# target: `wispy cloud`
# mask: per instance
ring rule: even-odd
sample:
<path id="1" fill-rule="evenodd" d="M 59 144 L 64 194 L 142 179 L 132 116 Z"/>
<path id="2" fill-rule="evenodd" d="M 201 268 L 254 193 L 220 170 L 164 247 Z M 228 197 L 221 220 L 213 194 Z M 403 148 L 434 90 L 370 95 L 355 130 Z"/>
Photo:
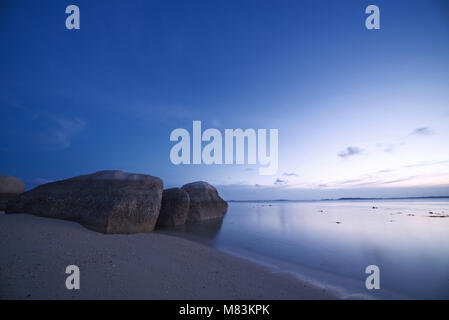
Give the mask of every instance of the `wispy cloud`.
<path id="1" fill-rule="evenodd" d="M 292 172 L 288 173 L 290 172 L 285 172 L 284 171 L 283 176 L 292 176 L 297 177 L 300 176 L 296 173 Z"/>
<path id="2" fill-rule="evenodd" d="M 74 116 L 76 117 L 63 116 L 57 113 L 39 110 L 35 108 L 33 109 L 21 103 L 20 101 L 12 99 L 7 99 L 0 97 L 0 105 L 15 112 L 20 112 L 21 116 L 21 120 L 29 129 L 24 133 L 20 132 L 15 135 L 26 135 L 33 139 L 37 139 L 39 143 L 50 145 L 55 145 L 59 148 L 66 148 L 70 146 L 72 138 L 86 127 L 87 123 L 84 119 Z"/>
<path id="3" fill-rule="evenodd" d="M 38 177 L 36 178 L 23 178 L 21 179 L 25 184 L 27 188 L 27 190 L 43 184 L 45 184 L 53 182 L 54 180 L 47 179 L 45 178 Z"/>
<path id="4" fill-rule="evenodd" d="M 286 181 L 281 179 L 277 178 L 274 183 L 276 185 L 282 185 L 286 183 Z"/>
<path id="5" fill-rule="evenodd" d="M 383 185 L 391 184 L 407 181 L 411 180 L 419 176 L 410 176 L 412 177 L 403 178 L 392 180 L 382 182 Z"/>
<path id="6" fill-rule="evenodd" d="M 37 185 L 49 183 L 54 181 L 55 180 L 51 180 L 43 178 L 37 178 L 32 181 L 37 184 L 39 184 Z"/>
<path id="7" fill-rule="evenodd" d="M 344 150 L 338 153 L 338 156 L 342 158 L 346 158 L 352 156 L 362 153 L 363 151 L 361 148 L 349 146 Z"/>
<path id="8" fill-rule="evenodd" d="M 342 185 L 346 184 L 350 184 L 364 181 L 364 179 L 354 179 L 350 180 L 345 180 L 339 183 Z"/>
<path id="9" fill-rule="evenodd" d="M 433 130 L 429 127 L 419 127 L 421 128 L 416 128 L 412 133 L 416 135 L 426 136 L 431 135 L 433 134 Z"/>
<path id="10" fill-rule="evenodd" d="M 393 171 L 390 169 L 384 169 L 386 170 L 381 170 L 374 173 L 389 173 Z"/>
<path id="11" fill-rule="evenodd" d="M 392 144 L 390 145 L 388 145 L 385 149 L 384 147 L 384 152 L 390 153 L 395 151 L 396 147 L 396 145 Z"/>
<path id="12" fill-rule="evenodd" d="M 51 115 L 50 118 L 53 121 L 49 124 L 51 128 L 50 131 L 50 137 L 56 143 L 63 148 L 69 147 L 71 143 L 71 139 L 74 135 L 78 133 L 86 126 L 86 122 L 80 118 L 69 118 L 58 116 Z"/>
<path id="13" fill-rule="evenodd" d="M 414 164 L 408 165 L 403 166 L 403 168 L 407 168 L 424 167 L 436 165 L 445 164 L 449 164 L 449 160 L 444 160 L 442 161 L 432 161 L 422 162 Z"/>

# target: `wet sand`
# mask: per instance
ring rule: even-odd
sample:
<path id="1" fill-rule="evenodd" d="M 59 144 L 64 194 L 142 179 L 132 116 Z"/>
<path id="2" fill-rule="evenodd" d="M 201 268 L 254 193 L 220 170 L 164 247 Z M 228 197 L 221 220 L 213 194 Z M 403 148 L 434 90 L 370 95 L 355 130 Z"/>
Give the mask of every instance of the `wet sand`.
<path id="1" fill-rule="evenodd" d="M 286 273 L 274 273 L 268 268 L 250 261 L 229 255 L 212 248 L 187 240 L 158 233 L 127 235 L 105 235 L 88 230 L 77 223 L 22 214 L 6 215 L 0 212 L 0 299 L 222 299 L 226 300 L 241 299 L 337 299 L 337 293 L 327 289 L 320 288 Z M 80 269 L 80 290 L 68 290 L 65 286 L 66 277 L 65 270 L 68 265 L 77 265 Z"/>

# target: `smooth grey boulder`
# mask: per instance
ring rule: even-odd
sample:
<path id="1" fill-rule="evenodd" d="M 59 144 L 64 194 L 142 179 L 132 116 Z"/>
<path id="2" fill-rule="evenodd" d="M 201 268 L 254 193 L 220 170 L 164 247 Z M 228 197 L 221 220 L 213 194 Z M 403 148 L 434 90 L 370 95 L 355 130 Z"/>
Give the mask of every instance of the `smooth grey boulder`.
<path id="1" fill-rule="evenodd" d="M 25 184 L 20 180 L 12 176 L 0 175 L 0 211 L 5 211 L 8 201 L 14 198 L 18 195 L 24 192 L 25 188 Z"/>
<path id="2" fill-rule="evenodd" d="M 39 216 L 75 221 L 92 230 L 109 234 L 117 233 L 124 234 L 151 232 L 155 227 L 161 204 L 163 185 L 162 180 L 156 177 L 140 174 L 132 174 L 121 171 L 99 171 L 99 172 L 41 185 L 30 191 L 23 193 L 7 204 L 6 213 L 29 213 Z"/>
<path id="3" fill-rule="evenodd" d="M 190 199 L 187 192 L 180 188 L 171 188 L 163 191 L 162 198 L 162 202 L 160 212 L 157 223 L 157 228 L 170 227 L 174 227 L 186 224 L 186 222 L 188 215 L 190 203 Z"/>
<path id="4" fill-rule="evenodd" d="M 4 175 L 0 175 L 0 194 L 13 194 L 15 195 L 23 193 L 25 189 L 25 184 L 20 180 L 19 179 L 12 176 Z"/>
<path id="5" fill-rule="evenodd" d="M 199 181 L 184 185 L 182 189 L 188 193 L 190 198 L 190 204 L 187 222 L 195 222 L 218 218 L 222 218 L 225 214 L 227 210 L 228 204 L 220 197 L 216 188 L 206 182 Z"/>

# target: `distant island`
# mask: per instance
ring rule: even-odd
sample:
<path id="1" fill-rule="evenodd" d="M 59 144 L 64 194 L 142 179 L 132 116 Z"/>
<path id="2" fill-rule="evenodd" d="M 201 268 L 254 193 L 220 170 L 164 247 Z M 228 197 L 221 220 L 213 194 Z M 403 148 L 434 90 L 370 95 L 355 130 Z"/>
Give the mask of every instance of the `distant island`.
<path id="1" fill-rule="evenodd" d="M 343 198 L 335 199 L 341 201 L 341 200 L 345 201 L 343 200 L 404 200 L 423 199 L 438 199 L 449 198 L 449 196 L 426 196 L 422 197 L 400 197 L 380 198 Z"/>
<path id="2" fill-rule="evenodd" d="M 236 202 L 234 203 L 243 202 L 299 202 L 322 201 L 349 201 L 362 200 L 360 201 L 367 200 L 407 200 L 430 199 L 445 199 L 449 198 L 449 194 L 448 196 L 433 196 L 411 197 L 387 197 L 383 198 L 381 197 L 377 198 L 373 197 L 374 198 L 352 197 L 346 197 L 334 199 L 330 199 L 308 200 L 295 200 L 283 199 L 261 200 L 228 200 L 228 202 Z"/>

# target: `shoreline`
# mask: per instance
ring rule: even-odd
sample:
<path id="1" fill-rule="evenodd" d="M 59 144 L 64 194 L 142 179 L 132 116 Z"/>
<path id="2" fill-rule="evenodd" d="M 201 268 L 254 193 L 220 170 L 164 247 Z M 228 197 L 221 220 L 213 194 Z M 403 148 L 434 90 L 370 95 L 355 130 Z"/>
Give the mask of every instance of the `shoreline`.
<path id="1" fill-rule="evenodd" d="M 358 288 L 365 285 L 357 280 L 339 275 L 317 270 L 304 266 L 300 266 L 280 260 L 270 258 L 266 256 L 245 250 L 229 247 L 217 247 L 213 245 L 213 241 L 207 240 L 194 234 L 179 232 L 175 230 L 156 230 L 155 232 L 161 234 L 171 236 L 190 241 L 200 244 L 218 251 L 258 265 L 263 267 L 269 269 L 272 274 L 282 274 L 289 275 L 297 281 L 308 284 L 314 287 L 322 289 L 332 293 L 336 299 L 376 300 L 376 298 L 365 292 L 361 292 Z M 405 297 L 389 292 L 385 292 L 385 298 L 394 299 L 404 299 Z"/>
<path id="2" fill-rule="evenodd" d="M 124 235 L 107 235 L 91 231 L 74 222 L 38 217 L 27 214 L 16 214 L 8 215 L 0 213 L 0 299 L 191 299 L 195 300 L 212 299 L 222 300 L 255 299 L 341 299 L 342 297 L 329 288 L 323 288 L 285 272 L 276 273 L 268 267 L 252 261 L 232 255 L 193 241 L 159 233 Z M 80 267 L 81 290 L 66 290 L 65 285 L 66 276 L 65 271 L 66 266 L 75 264 Z"/>

